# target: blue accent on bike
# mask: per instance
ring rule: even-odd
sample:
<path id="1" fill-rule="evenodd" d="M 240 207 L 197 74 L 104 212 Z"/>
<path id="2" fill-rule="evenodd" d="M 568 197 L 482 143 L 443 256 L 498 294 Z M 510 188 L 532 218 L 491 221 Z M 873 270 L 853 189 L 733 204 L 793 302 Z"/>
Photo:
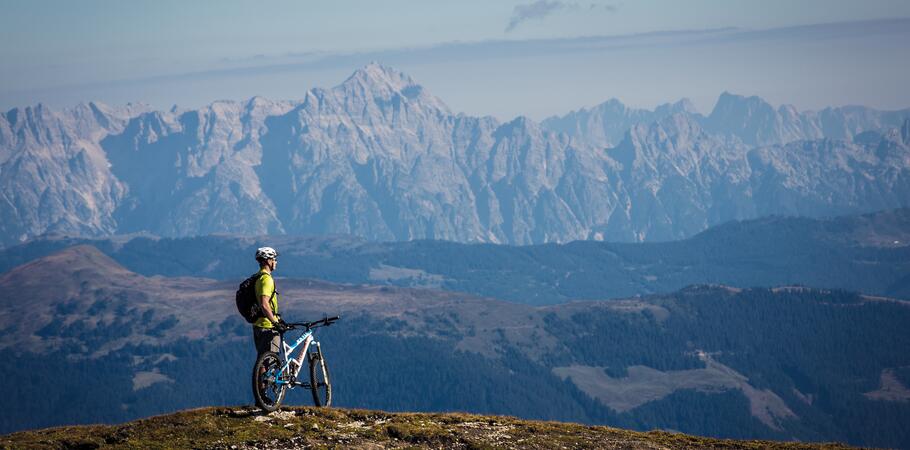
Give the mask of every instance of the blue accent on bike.
<path id="1" fill-rule="evenodd" d="M 286 353 L 293 353 L 293 352 L 301 343 L 305 341 L 308 336 L 312 335 L 312 331 L 308 331 L 299 337 L 296 341 L 289 349 Z"/>
<path id="2" fill-rule="evenodd" d="M 314 333 L 311 331 L 307 331 L 296 340 L 295 343 L 286 350 L 284 349 L 283 340 L 282 343 L 282 348 L 283 358 L 285 362 L 280 371 L 278 377 L 286 370 L 289 370 L 290 361 L 293 359 L 291 356 L 299 345 L 304 342 L 307 338 Z M 279 384 L 289 384 L 286 382 L 280 382 Z M 316 342 L 314 338 L 313 343 Z"/>
<path id="3" fill-rule="evenodd" d="M 254 394 L 257 400 L 257 405 L 268 411 L 274 410 L 279 404 L 277 397 L 272 404 L 268 398 L 261 398 L 261 396 L 270 396 L 276 393 L 281 393 L 285 390 L 299 386 L 314 390 L 320 387 L 325 387 L 328 400 L 324 402 L 318 399 L 314 400 L 317 406 L 327 406 L 330 402 L 330 391 L 327 383 L 318 383 L 314 386 L 296 379 L 294 372 L 299 372 L 307 361 L 313 361 L 307 351 L 308 347 L 304 348 L 298 355 L 301 361 L 295 369 L 291 369 L 291 360 L 297 365 L 297 359 L 293 354 L 300 348 L 301 344 L 314 345 L 318 350 L 319 344 L 315 337 L 313 331 L 308 328 L 313 325 L 319 325 L 323 321 L 319 322 L 296 324 L 306 326 L 307 330 L 294 341 L 293 345 L 288 345 L 283 334 L 281 336 L 277 362 L 283 366 L 279 367 L 272 366 L 266 377 L 254 378 Z M 269 386 L 263 386 L 266 382 Z M 327 378 L 325 373 L 322 377 Z"/>

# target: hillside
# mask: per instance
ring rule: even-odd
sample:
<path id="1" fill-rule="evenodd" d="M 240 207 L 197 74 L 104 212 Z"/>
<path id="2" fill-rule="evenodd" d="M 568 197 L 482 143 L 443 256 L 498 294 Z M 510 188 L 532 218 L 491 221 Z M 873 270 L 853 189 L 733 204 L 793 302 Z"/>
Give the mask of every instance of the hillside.
<path id="1" fill-rule="evenodd" d="M 44 449 L 72 448 L 217 449 L 289 449 L 339 446 L 375 449 L 394 448 L 511 449 L 698 449 L 713 448 L 736 449 L 834 449 L 849 448 L 841 444 L 818 444 L 723 440 L 658 431 L 638 432 L 602 426 L 587 426 L 569 423 L 530 421 L 500 416 L 488 416 L 460 413 L 393 413 L 365 410 L 300 408 L 287 408 L 266 416 L 250 409 L 221 407 L 191 410 L 115 425 L 73 426 L 16 433 L 0 437 L 0 447 Z"/>
<path id="2" fill-rule="evenodd" d="M 910 299 L 910 209 L 897 209 L 863 215 L 818 219 L 786 217 L 771 217 L 723 224 L 681 241 L 630 244 L 587 241 L 517 247 L 501 245 L 427 241 L 372 243 L 348 236 L 270 236 L 246 237 L 221 235 L 173 239 L 137 236 L 97 239 L 46 237 L 0 251 L 0 272 L 79 243 L 94 246 L 131 271 L 148 276 L 192 276 L 237 281 L 251 272 L 251 255 L 258 245 L 277 246 L 282 256 L 279 277 L 317 279 L 338 283 L 371 284 L 442 289 L 532 305 L 556 304 L 574 300 L 594 300 L 672 292 L 690 285 L 709 283 L 743 287 L 799 284 L 819 288 L 837 288 L 884 296 Z"/>
<path id="3" fill-rule="evenodd" d="M 291 320 L 313 320 L 325 314 L 342 316 L 340 323 L 317 332 L 333 374 L 336 406 L 394 411 L 464 411 L 646 430 L 658 428 L 724 438 L 847 442 L 856 445 L 903 447 L 910 445 L 910 431 L 901 425 L 910 418 L 910 356 L 903 350 L 910 347 L 910 302 L 843 291 L 790 287 L 741 289 L 727 286 L 693 286 L 667 294 L 536 307 L 442 290 L 330 283 L 323 281 L 280 278 L 282 314 Z M 233 293 L 237 282 L 187 277 L 144 276 L 130 272 L 92 246 L 72 247 L 16 267 L 0 276 L 0 290 L 29 294 L 0 299 L 0 410 L 17 412 L 0 416 L 0 433 L 66 424 L 115 423 L 186 408 L 249 403 L 249 373 L 254 357 L 249 327 L 234 310 Z M 309 402 L 305 395 L 293 391 L 287 402 Z"/>

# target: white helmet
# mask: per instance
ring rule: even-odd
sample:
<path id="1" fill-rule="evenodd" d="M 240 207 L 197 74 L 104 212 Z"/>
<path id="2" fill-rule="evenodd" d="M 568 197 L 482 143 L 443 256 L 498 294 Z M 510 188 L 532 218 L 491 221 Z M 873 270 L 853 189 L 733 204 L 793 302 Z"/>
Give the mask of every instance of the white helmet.
<path id="1" fill-rule="evenodd" d="M 256 260 L 259 261 L 277 258 L 278 252 L 274 249 L 270 247 L 262 247 L 257 249 L 255 257 Z"/>

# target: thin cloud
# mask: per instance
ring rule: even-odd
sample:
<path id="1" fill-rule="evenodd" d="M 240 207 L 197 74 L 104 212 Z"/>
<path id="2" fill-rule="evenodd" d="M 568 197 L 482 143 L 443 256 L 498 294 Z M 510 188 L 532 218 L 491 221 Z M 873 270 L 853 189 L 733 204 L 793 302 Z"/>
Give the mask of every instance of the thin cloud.
<path id="1" fill-rule="evenodd" d="M 509 23 L 504 32 L 510 32 L 523 23 L 529 20 L 536 19 L 542 19 L 560 10 L 572 10 L 576 11 L 585 9 L 592 10 L 600 9 L 609 12 L 616 12 L 617 8 L 614 4 L 589 2 L 585 5 L 577 2 L 569 2 L 554 0 L 539 0 L 532 3 L 516 5 L 513 11 Z"/>
<path id="2" fill-rule="evenodd" d="M 6 109 L 19 105 L 29 105 L 37 103 L 64 104 L 95 99 L 117 104 L 133 101 L 155 101 L 148 98 L 138 98 L 137 93 L 158 89 L 168 106 L 176 99 L 175 89 L 188 86 L 184 91 L 195 100 L 182 102 L 203 105 L 212 97 L 223 98 L 226 94 L 200 94 L 202 88 L 233 80 L 244 79 L 259 84 L 258 78 L 286 74 L 300 75 L 327 74 L 321 81 L 326 86 L 349 75 L 352 69 L 374 61 L 401 68 L 439 64 L 464 63 L 491 64 L 513 58 L 546 58 L 552 55 L 629 51 L 644 52 L 650 49 L 668 48 L 681 49 L 721 43 L 728 45 L 747 43 L 818 42 L 839 39 L 877 39 L 875 44 L 899 53 L 901 44 L 910 36 L 910 18 L 898 18 L 804 25 L 756 30 L 730 28 L 666 31 L 636 34 L 537 39 L 456 42 L 417 48 L 402 48 L 357 52 L 322 52 L 279 55 L 264 58 L 236 58 L 205 70 L 111 80 L 44 86 L 27 89 L 12 90 L 0 82 L 0 108 Z M 300 93 L 295 84 L 282 98 L 292 98 Z M 906 104 L 892 103 L 881 108 L 906 109 Z M 904 66 L 895 66 L 897 71 L 907 70 Z M 856 82 L 845 78 L 844 83 Z M 581 8 L 590 7 L 587 1 Z M 593 60 L 603 60 L 607 58 L 589 58 Z M 257 88 L 260 95 L 268 95 Z"/>
<path id="3" fill-rule="evenodd" d="M 618 8 L 617 6 L 612 4 L 590 3 L 589 5 L 589 9 L 592 10 L 600 9 L 604 10 L 608 12 L 617 12 Z"/>
<path id="4" fill-rule="evenodd" d="M 566 3 L 555 1 L 539 0 L 529 4 L 516 5 L 514 9 L 508 25 L 504 31 L 510 32 L 522 23 L 532 19 L 541 19 L 546 17 L 557 11 L 569 7 Z"/>

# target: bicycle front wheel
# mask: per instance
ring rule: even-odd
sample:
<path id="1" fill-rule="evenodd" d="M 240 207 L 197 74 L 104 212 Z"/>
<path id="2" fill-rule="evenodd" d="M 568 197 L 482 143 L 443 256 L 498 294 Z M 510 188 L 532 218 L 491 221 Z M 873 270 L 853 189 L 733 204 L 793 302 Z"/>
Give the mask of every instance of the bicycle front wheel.
<path id="1" fill-rule="evenodd" d="M 330 406 L 332 399 L 332 391 L 328 368 L 321 350 L 318 346 L 317 350 L 311 354 L 309 359 L 310 377 L 310 385 L 315 406 Z"/>
<path id="2" fill-rule="evenodd" d="M 252 380 L 252 388 L 256 405 L 268 413 L 277 410 L 284 398 L 287 386 L 287 384 L 279 383 L 279 372 L 282 366 L 281 361 L 277 354 L 273 352 L 267 352 L 262 354 L 258 357 L 253 369 Z"/>

